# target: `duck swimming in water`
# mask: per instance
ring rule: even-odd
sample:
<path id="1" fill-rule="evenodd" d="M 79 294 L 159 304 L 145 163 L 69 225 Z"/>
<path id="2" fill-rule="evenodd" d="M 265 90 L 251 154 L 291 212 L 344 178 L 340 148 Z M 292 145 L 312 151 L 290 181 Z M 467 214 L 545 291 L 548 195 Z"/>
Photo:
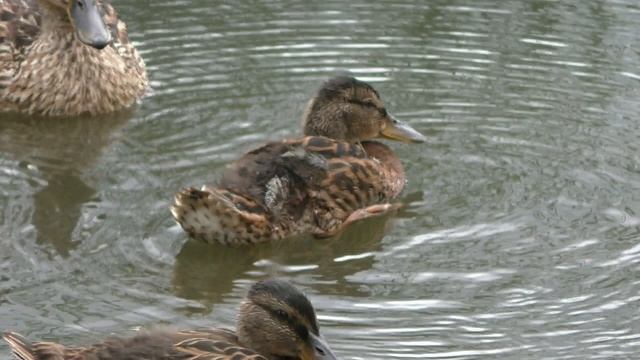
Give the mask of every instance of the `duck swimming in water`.
<path id="1" fill-rule="evenodd" d="M 304 138 L 272 142 L 251 151 L 227 167 L 217 185 L 183 189 L 175 197 L 171 212 L 183 229 L 193 237 L 208 243 L 248 244 L 280 239 L 297 234 L 310 233 L 317 237 L 333 236 L 355 221 L 384 213 L 395 207 L 390 202 L 399 195 L 406 183 L 402 163 L 389 147 L 371 139 L 384 138 L 408 142 L 423 142 L 425 137 L 409 126 L 399 121 L 388 113 L 378 93 L 371 85 L 349 76 L 339 76 L 326 81 L 309 103 L 304 116 Z"/>
<path id="2" fill-rule="evenodd" d="M 0 0 L 0 111 L 11 111 L 48 116 L 74 116 L 84 114 L 93 115 L 112 112 L 129 107 L 144 95 L 148 86 L 145 64 L 128 38 L 126 26 L 119 18 L 108 0 Z"/>
<path id="3" fill-rule="evenodd" d="M 221 328 L 179 331 L 163 330 L 151 331 L 128 338 L 112 337 L 103 342 L 86 347 L 68 347 L 52 342 L 32 342 L 13 332 L 6 332 L 3 337 L 9 344 L 16 358 L 22 360 L 135 360 L 139 359 L 178 360 L 270 360 L 289 359 L 312 360 L 336 360 L 335 355 L 321 335 L 315 312 L 309 300 L 297 289 L 289 283 L 281 280 L 264 280 L 253 285 L 240 306 L 236 331 Z"/>

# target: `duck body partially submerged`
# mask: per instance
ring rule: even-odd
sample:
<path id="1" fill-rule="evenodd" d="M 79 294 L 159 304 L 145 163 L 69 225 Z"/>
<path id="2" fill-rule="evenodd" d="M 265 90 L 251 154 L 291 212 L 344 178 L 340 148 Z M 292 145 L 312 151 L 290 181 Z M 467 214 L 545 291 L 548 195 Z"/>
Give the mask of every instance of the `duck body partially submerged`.
<path id="1" fill-rule="evenodd" d="M 398 196 L 405 184 L 404 172 L 400 163 L 394 159 L 393 152 L 384 144 L 373 141 L 366 141 L 361 144 L 351 144 L 323 137 L 306 137 L 302 139 L 270 143 L 250 152 L 226 169 L 216 187 L 188 188 L 181 191 L 176 197 L 174 208 L 186 231 L 195 237 L 209 243 L 218 242 L 226 244 L 248 244 L 280 239 L 297 234 L 309 233 L 319 237 L 331 236 L 339 231 L 347 218 L 356 211 L 377 204 L 385 203 Z M 178 212 L 187 204 L 193 211 Z"/>
<path id="2" fill-rule="evenodd" d="M 147 91 L 148 83 L 144 62 L 128 38 L 126 26 L 119 18 L 108 0 L 0 0 L 0 111 L 10 111 L 47 116 L 74 116 L 86 114 L 95 115 L 122 110 L 135 104 Z"/>
<path id="3" fill-rule="evenodd" d="M 240 306 L 236 331 L 222 328 L 176 331 L 168 329 L 158 329 L 146 332 L 130 337 L 111 337 L 101 342 L 88 346 L 69 347 L 53 342 L 33 342 L 14 332 L 5 332 L 2 337 L 10 346 L 16 358 L 22 360 L 140 360 L 145 359 L 168 360 L 269 360 L 290 359 L 313 360 L 335 360 L 336 358 L 329 346 L 321 335 L 314 308 L 306 296 L 288 282 L 271 278 L 255 283 Z"/>
<path id="4" fill-rule="evenodd" d="M 191 236 L 209 243 L 248 244 L 280 239 L 294 235 L 308 233 L 320 238 L 337 234 L 349 223 L 393 209 L 390 202 L 400 194 L 405 184 L 405 176 L 402 164 L 393 151 L 383 143 L 371 139 L 383 136 L 399 140 L 419 142 L 424 140 L 422 135 L 389 115 L 384 108 L 376 91 L 369 85 L 350 77 L 338 77 L 327 82 L 309 104 L 305 117 L 305 138 L 269 143 L 249 152 L 227 167 L 216 185 L 184 189 L 177 194 L 171 210 L 174 217 Z"/>

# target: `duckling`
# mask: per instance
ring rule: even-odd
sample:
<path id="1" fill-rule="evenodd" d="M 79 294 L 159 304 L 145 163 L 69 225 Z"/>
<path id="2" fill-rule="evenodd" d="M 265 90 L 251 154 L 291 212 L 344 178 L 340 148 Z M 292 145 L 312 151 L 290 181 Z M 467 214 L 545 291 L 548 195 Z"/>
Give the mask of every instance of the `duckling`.
<path id="1" fill-rule="evenodd" d="M 175 197 L 171 210 L 173 216 L 183 229 L 193 237 L 208 243 L 218 243 L 235 245 L 258 243 L 306 233 L 319 237 L 333 236 L 355 221 L 385 213 L 395 208 L 390 202 L 399 195 L 405 184 L 405 175 L 401 162 L 389 147 L 370 139 L 381 138 L 417 143 L 425 140 L 424 136 L 388 113 L 378 92 L 370 85 L 353 77 L 341 75 L 326 81 L 308 104 L 303 117 L 304 138 L 272 142 L 249 152 L 226 168 L 216 186 L 204 186 L 199 190 L 191 187 L 181 190 Z"/>
<path id="2" fill-rule="evenodd" d="M 295 359 L 306 360 L 333 360 L 337 359 L 327 343 L 320 334 L 319 327 L 314 309 L 308 298 L 287 281 L 272 279 L 254 283 L 240 307 L 236 331 L 220 328 L 178 331 L 173 331 L 166 329 L 152 331 L 127 338 L 117 337 L 108 338 L 103 342 L 86 347 L 69 347 L 51 342 L 31 342 L 15 332 L 5 332 L 3 336 L 10 346 L 16 358 L 22 360 L 58 360 L 73 359 L 77 360 L 142 359 L 160 359 L 263 360 Z"/>
<path id="3" fill-rule="evenodd" d="M 0 111 L 11 111 L 48 116 L 75 116 L 83 114 L 93 115 L 117 111 L 131 106 L 146 93 L 148 82 L 144 62 L 128 39 L 126 26 L 119 18 L 108 0 L 0 0 Z"/>

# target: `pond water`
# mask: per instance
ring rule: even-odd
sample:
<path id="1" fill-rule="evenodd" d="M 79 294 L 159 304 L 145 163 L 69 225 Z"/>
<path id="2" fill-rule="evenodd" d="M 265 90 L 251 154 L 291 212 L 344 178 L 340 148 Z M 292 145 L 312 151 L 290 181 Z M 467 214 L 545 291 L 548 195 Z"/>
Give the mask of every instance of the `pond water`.
<path id="1" fill-rule="evenodd" d="M 28 336 L 74 344 L 90 343 L 110 334 L 165 324 L 177 327 L 234 326 L 236 306 L 252 282 L 272 275 L 288 279 L 307 293 L 317 309 L 324 334 L 341 359 L 625 359 L 640 351 L 640 121 L 640 4 L 633 0 L 545 1 L 460 0 L 398 1 L 218 1 L 120 0 L 115 3 L 147 65 L 154 90 L 135 110 L 91 119 L 36 120 L 2 114 L 0 126 L 0 329 L 13 329 Z M 407 166 L 408 184 L 401 199 L 405 205 L 395 216 L 359 223 L 337 238 L 326 240 L 301 239 L 247 248 L 202 245 L 189 240 L 171 218 L 168 208 L 174 193 L 183 186 L 211 183 L 226 163 L 265 141 L 300 135 L 299 120 L 306 101 L 322 81 L 341 69 L 375 85 L 392 112 L 428 136 L 426 145 L 391 144 Z M 10 355 L 4 343 L 0 345 L 1 357 Z"/>

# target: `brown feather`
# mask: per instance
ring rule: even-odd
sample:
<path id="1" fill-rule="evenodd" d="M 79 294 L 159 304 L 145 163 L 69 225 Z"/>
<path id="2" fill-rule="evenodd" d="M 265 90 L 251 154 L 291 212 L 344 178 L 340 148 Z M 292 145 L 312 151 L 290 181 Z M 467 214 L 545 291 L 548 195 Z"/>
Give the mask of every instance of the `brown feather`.
<path id="1" fill-rule="evenodd" d="M 4 333 L 3 337 L 9 344 L 16 358 L 22 360 L 64 360 L 73 359 L 82 360 L 86 359 L 105 360 L 114 359 L 127 360 L 150 359 L 228 359 L 249 360 L 266 359 L 255 352 L 239 345 L 237 336 L 230 330 L 222 329 L 207 329 L 205 330 L 196 330 L 171 332 L 166 330 L 158 330 L 139 334 L 129 338 L 110 337 L 102 342 L 86 347 L 67 347 L 53 342 L 37 342 L 31 343 L 18 334 L 10 332 Z"/>
<path id="2" fill-rule="evenodd" d="M 76 40 L 71 24 L 64 14 L 55 13 L 60 9 L 50 5 L 46 11 L 41 8 L 37 0 L 0 0 L 0 111 L 18 111 L 26 113 L 53 116 L 70 116 L 84 114 L 96 114 L 112 112 L 131 106 L 146 93 L 148 82 L 144 62 L 128 39 L 126 25 L 119 19 L 115 10 L 108 0 L 99 1 L 104 22 L 112 33 L 113 43 L 101 50 L 94 49 Z M 58 26 L 51 26 L 48 32 L 41 32 L 43 21 L 65 22 Z"/>
<path id="3" fill-rule="evenodd" d="M 238 319 L 238 332 L 222 328 L 175 331 L 168 329 L 158 329 L 140 333 L 130 337 L 110 337 L 99 343 L 84 347 L 68 347 L 52 342 L 31 342 L 20 335 L 12 332 L 4 332 L 3 337 L 18 360 L 137 360 L 141 359 L 172 360 L 264 360 L 282 358 L 299 358 L 302 351 L 313 351 L 313 346 L 309 341 L 309 333 L 320 336 L 314 310 L 308 299 L 297 289 L 287 282 L 273 279 L 260 281 L 252 286 L 245 301 L 241 304 Z M 287 314 L 284 318 L 274 315 L 274 308 L 283 309 Z M 328 347 L 322 351 L 331 351 Z"/>
<path id="4" fill-rule="evenodd" d="M 179 193 L 172 208 L 173 215 L 190 235 L 209 243 L 216 242 L 227 244 L 247 244 L 279 239 L 299 233 L 320 233 L 333 231 L 355 210 L 394 199 L 401 191 L 405 181 L 403 167 L 389 148 L 379 142 L 364 142 L 362 146 L 321 137 L 308 137 L 301 139 L 270 143 L 252 151 L 230 165 L 224 172 L 216 187 L 205 190 L 187 189 Z M 274 178 L 284 185 L 274 190 Z M 276 197 L 275 204 L 270 204 L 269 199 Z"/>
<path id="5" fill-rule="evenodd" d="M 388 203 L 399 195 L 405 185 L 405 176 L 402 164 L 392 150 L 384 144 L 370 140 L 397 126 L 404 130 L 416 131 L 388 115 L 378 94 L 369 84 L 346 77 L 338 77 L 328 81 L 310 102 L 305 113 L 304 129 L 307 137 L 268 143 L 247 153 L 227 167 L 216 185 L 198 190 L 191 188 L 183 190 L 176 195 L 171 211 L 178 223 L 193 237 L 209 243 L 218 242 L 225 244 L 247 244 L 281 239 L 288 236 L 305 233 L 324 236 L 337 233 L 340 228 L 351 221 L 350 215 L 371 206 Z"/>

